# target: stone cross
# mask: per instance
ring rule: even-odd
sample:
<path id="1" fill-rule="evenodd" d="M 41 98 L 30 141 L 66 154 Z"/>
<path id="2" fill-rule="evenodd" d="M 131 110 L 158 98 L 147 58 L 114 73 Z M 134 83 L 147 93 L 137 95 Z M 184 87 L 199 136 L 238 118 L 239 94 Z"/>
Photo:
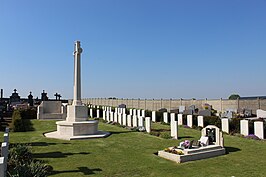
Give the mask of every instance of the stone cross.
<path id="1" fill-rule="evenodd" d="M 76 41 L 75 43 L 74 54 L 74 91 L 73 104 L 71 105 L 81 105 L 81 72 L 80 61 L 81 57 L 82 49 L 80 46 L 80 41 Z"/>
<path id="2" fill-rule="evenodd" d="M 14 89 L 14 93 L 16 93 L 17 89 Z"/>
<path id="3" fill-rule="evenodd" d="M 59 94 L 57 93 L 53 95 L 56 97 L 56 100 L 60 100 L 61 97 L 63 97 Z"/>

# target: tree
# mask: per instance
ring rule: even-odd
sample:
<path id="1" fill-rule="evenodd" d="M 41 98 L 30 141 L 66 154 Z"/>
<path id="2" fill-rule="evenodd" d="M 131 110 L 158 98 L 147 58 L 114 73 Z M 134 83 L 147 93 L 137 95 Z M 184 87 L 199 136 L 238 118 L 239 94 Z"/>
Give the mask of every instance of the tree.
<path id="1" fill-rule="evenodd" d="M 231 94 L 228 99 L 231 100 L 235 100 L 240 98 L 241 97 L 237 94 Z"/>

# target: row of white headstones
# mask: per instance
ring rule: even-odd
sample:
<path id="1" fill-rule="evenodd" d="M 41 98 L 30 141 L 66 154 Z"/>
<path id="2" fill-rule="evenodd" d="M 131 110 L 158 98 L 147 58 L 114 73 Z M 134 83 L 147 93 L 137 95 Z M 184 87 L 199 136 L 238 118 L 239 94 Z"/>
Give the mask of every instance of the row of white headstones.
<path id="1" fill-rule="evenodd" d="M 129 109 L 129 115 L 126 114 L 126 108 L 115 108 L 114 112 L 112 112 L 112 108 L 110 107 L 102 106 L 103 112 L 103 119 L 107 121 L 117 122 L 118 123 L 125 126 L 134 127 L 142 126 L 146 128 L 146 132 L 150 132 L 151 127 L 151 123 L 149 122 L 156 122 L 156 111 L 152 111 L 152 118 L 148 117 L 145 117 L 145 110 L 133 109 Z M 177 114 L 177 121 L 175 121 L 176 119 L 176 114 L 174 113 L 170 113 L 170 122 L 168 118 L 169 114 L 168 112 L 164 112 L 163 115 L 163 121 L 166 123 L 170 123 L 171 131 L 171 135 L 172 137 L 177 139 L 178 137 L 177 129 L 178 129 L 177 125 L 183 125 L 183 114 Z M 254 133 L 258 138 L 263 139 L 264 139 L 264 127 L 263 122 L 259 121 L 255 121 L 254 124 Z M 244 135 L 245 136 L 249 135 L 249 121 L 247 120 L 241 120 L 240 123 L 240 134 Z M 223 132 L 230 133 L 229 130 L 229 119 L 225 118 L 221 120 L 221 127 Z M 93 117 L 93 109 L 91 109 L 92 108 L 97 108 L 96 114 L 96 118 L 100 118 L 100 106 L 90 105 L 90 111 L 90 116 Z M 197 126 L 204 127 L 204 116 L 197 116 Z M 186 116 L 187 120 L 187 126 L 192 128 L 193 124 L 193 117 L 192 115 L 188 115 Z M 145 120 L 145 127 L 144 125 L 144 118 Z"/>
<path id="2" fill-rule="evenodd" d="M 8 157 L 9 151 L 8 153 L 9 143 L 9 128 L 7 128 L 6 127 L 5 132 L 3 136 L 4 136 L 4 140 L 1 145 L 1 150 L 0 165 L 0 176 L 2 177 L 6 177 L 7 175 L 7 165 Z"/>

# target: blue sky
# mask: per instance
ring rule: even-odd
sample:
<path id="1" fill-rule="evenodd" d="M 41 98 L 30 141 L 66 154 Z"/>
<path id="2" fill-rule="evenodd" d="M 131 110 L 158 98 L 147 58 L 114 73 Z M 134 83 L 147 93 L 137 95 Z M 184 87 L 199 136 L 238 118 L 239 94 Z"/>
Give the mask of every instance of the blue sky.
<path id="1" fill-rule="evenodd" d="M 39 97 L 43 89 L 47 91 L 49 97 L 53 98 L 54 93 L 59 92 L 65 98 L 72 98 L 73 92 L 73 49 L 75 40 L 80 40 L 83 49 L 82 58 L 82 97 L 149 98 L 210 98 L 226 98 L 234 92 L 244 96 L 266 95 L 265 69 L 266 63 L 266 0 L 226 0 L 222 1 L 204 0 L 193 0 L 107 0 L 45 0 L 40 1 L 28 0 L 14 0 L 10 1 L 2 0 L 0 4 L 0 88 L 4 88 L 4 96 L 9 96 L 16 87 L 20 95 L 25 98 L 31 90 L 35 98 Z"/>

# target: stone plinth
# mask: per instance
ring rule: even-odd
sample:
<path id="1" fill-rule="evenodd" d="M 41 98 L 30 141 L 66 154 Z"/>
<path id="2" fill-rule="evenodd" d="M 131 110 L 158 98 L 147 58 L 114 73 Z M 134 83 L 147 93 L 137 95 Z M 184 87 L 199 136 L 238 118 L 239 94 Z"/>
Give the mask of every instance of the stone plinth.
<path id="1" fill-rule="evenodd" d="M 86 106 L 80 105 L 69 105 L 67 108 L 67 116 L 66 121 L 71 122 L 80 121 L 84 121 L 88 120 L 88 108 Z"/>
<path id="2" fill-rule="evenodd" d="M 225 148 L 215 145 L 209 145 L 211 146 L 196 148 L 198 149 L 187 149 L 183 150 L 184 154 L 185 155 L 179 155 L 163 151 L 163 150 L 158 152 L 158 156 L 173 161 L 177 163 L 181 163 L 191 161 L 203 159 L 219 156 L 225 154 Z"/>
<path id="3" fill-rule="evenodd" d="M 100 138 L 105 137 L 110 135 L 110 133 L 101 131 L 98 131 L 98 121 L 94 120 L 90 121 L 74 122 L 60 121 L 56 122 L 57 126 L 57 131 L 55 132 L 46 133 L 45 136 L 49 138 L 53 138 L 67 140 L 87 139 L 92 138 Z"/>

